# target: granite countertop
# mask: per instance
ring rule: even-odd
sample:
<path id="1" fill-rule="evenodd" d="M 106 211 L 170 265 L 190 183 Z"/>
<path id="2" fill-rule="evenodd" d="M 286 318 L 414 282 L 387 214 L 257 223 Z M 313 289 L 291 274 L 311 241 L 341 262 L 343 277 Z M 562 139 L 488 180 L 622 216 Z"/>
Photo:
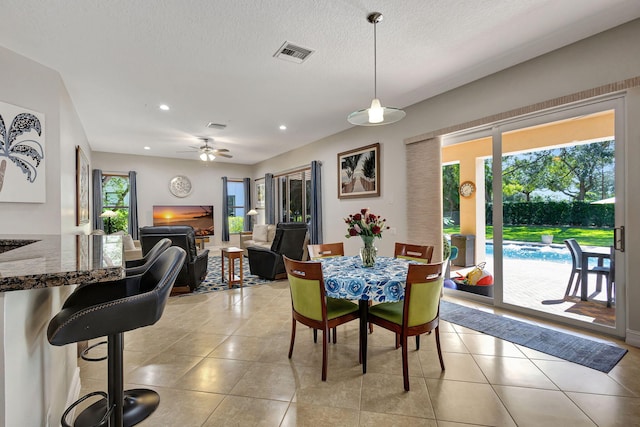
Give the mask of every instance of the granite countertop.
<path id="1" fill-rule="evenodd" d="M 0 292 L 80 284 L 120 279 L 124 277 L 122 236 L 54 235 L 0 235 Z"/>

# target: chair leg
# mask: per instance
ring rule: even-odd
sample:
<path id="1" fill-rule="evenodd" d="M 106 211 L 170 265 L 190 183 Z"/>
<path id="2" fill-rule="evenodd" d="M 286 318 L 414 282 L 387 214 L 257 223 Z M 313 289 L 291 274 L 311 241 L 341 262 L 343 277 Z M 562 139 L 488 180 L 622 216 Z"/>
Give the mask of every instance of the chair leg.
<path id="1" fill-rule="evenodd" d="M 420 335 L 416 335 L 415 337 L 416 345 L 416 350 L 419 350 L 420 348 Z"/>
<path id="2" fill-rule="evenodd" d="M 333 330 L 333 343 L 336 344 L 337 340 L 337 327 L 334 327 Z"/>
<path id="3" fill-rule="evenodd" d="M 373 333 L 373 323 L 369 322 L 369 332 L 370 334 Z M 372 306 L 372 302 L 370 299 L 368 302 L 368 306 L 370 307 Z"/>
<path id="4" fill-rule="evenodd" d="M 314 343 L 317 343 L 317 331 L 318 333 L 317 329 L 313 329 L 313 337 Z"/>
<path id="5" fill-rule="evenodd" d="M 288 358 L 291 359 L 293 350 L 296 332 L 296 320 L 292 318 L 292 325 L 291 338 L 290 347 L 288 355 Z M 316 334 L 316 330 L 314 330 L 314 335 Z"/>
<path id="6" fill-rule="evenodd" d="M 322 339 L 323 344 L 322 375 L 322 381 L 326 381 L 327 373 L 327 346 L 328 338 L 327 340 L 329 330 L 330 329 L 325 327 L 323 331 L 323 341 Z"/>
<path id="7" fill-rule="evenodd" d="M 435 326 L 435 331 L 436 345 L 439 358 L 440 364 L 442 370 L 445 370 L 445 368 L 441 350 L 440 340 L 439 331 L 439 326 Z"/>
<path id="8" fill-rule="evenodd" d="M 565 296 L 569 296 L 570 292 L 571 292 L 571 288 L 574 280 L 575 270 L 573 270 L 570 275 L 570 276 L 567 287 L 565 292 Z"/>
<path id="9" fill-rule="evenodd" d="M 613 290 L 614 284 L 611 280 L 610 276 L 607 276 L 607 307 L 611 307 Z"/>
<path id="10" fill-rule="evenodd" d="M 408 353 L 407 349 L 408 345 L 407 337 L 405 334 L 401 334 L 402 356 L 403 373 L 404 387 L 405 391 L 409 391 L 409 385 L 408 364 Z"/>
<path id="11" fill-rule="evenodd" d="M 396 349 L 400 348 L 401 344 L 400 338 L 400 334 L 397 334 L 396 332 L 395 339 L 395 347 Z"/>

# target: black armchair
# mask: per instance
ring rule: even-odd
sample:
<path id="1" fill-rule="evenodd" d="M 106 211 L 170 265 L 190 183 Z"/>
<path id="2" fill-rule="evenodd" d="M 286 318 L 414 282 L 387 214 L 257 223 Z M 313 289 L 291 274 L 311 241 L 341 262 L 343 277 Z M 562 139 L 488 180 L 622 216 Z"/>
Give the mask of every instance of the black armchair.
<path id="1" fill-rule="evenodd" d="M 303 223 L 290 222 L 277 224 L 275 237 L 271 249 L 255 246 L 251 246 L 247 248 L 249 262 L 251 274 L 270 280 L 285 278 L 286 272 L 282 255 L 286 255 L 289 258 L 295 260 L 302 260 L 304 253 L 304 245 L 307 234 L 307 224 Z"/>
<path id="2" fill-rule="evenodd" d="M 180 247 L 186 251 L 186 258 L 183 266 L 176 280 L 174 287 L 188 287 L 188 291 L 192 291 L 206 278 L 208 263 L 208 249 L 198 251 L 195 239 L 195 232 L 192 226 L 174 226 L 148 226 L 140 228 L 140 232 L 139 236 L 142 248 L 143 257 L 163 238 L 171 239 L 172 245 Z"/>

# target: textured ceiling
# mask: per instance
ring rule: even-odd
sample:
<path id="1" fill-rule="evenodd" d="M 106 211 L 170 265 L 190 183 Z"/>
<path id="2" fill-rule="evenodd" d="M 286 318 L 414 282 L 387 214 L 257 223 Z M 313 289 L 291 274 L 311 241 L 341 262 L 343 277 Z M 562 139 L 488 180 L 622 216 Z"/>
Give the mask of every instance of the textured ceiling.
<path id="1" fill-rule="evenodd" d="M 373 96 L 373 26 L 366 21 L 367 14 L 377 10 L 385 15 L 378 27 L 378 96 L 384 105 L 401 108 L 631 20 L 640 17 L 640 0 L 405 0 L 401 1 L 333 0 L 135 0 L 0 0 L 0 45 L 59 71 L 85 128 L 92 151 L 197 159 L 197 153 L 178 153 L 200 143 L 196 137 L 212 137 L 216 148 L 228 148 L 234 157 L 217 161 L 252 164 L 351 127 L 345 119 L 350 112 L 367 107 Z M 277 59 L 273 54 L 286 40 L 315 51 L 302 65 Z M 205 128 L 209 121 L 228 125 L 223 131 Z M 172 108 L 167 112 L 157 109 L 161 102 Z M 277 128 L 282 124 L 289 126 L 285 132 Z"/>

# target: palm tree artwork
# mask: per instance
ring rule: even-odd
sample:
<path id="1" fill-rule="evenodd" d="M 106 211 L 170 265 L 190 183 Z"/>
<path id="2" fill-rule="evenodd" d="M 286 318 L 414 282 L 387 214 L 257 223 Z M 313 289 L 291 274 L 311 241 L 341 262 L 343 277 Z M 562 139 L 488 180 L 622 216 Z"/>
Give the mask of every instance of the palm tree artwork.
<path id="1" fill-rule="evenodd" d="M 355 181 L 354 173 L 363 154 L 359 153 L 345 157 L 342 164 L 342 168 L 345 172 L 347 176 L 347 182 L 342 182 L 343 193 L 349 193 L 353 192 Z"/>
<path id="2" fill-rule="evenodd" d="M 2 190 L 6 175 L 7 160 L 11 162 L 22 171 L 29 183 L 34 183 L 38 175 L 37 169 L 44 158 L 44 150 L 41 143 L 33 139 L 29 139 L 28 135 L 31 131 L 35 131 L 41 137 L 42 129 L 40 121 L 35 115 L 28 113 L 19 113 L 14 118 L 8 130 L 7 129 L 2 115 L 0 115 L 0 158 L 4 157 L 0 162 L 0 192 Z"/>
<path id="3" fill-rule="evenodd" d="M 363 175 L 360 179 L 362 185 L 365 191 L 375 191 L 375 187 L 376 167 L 376 163 L 375 152 L 371 152 L 367 158 L 363 161 L 362 170 L 362 175 Z"/>

